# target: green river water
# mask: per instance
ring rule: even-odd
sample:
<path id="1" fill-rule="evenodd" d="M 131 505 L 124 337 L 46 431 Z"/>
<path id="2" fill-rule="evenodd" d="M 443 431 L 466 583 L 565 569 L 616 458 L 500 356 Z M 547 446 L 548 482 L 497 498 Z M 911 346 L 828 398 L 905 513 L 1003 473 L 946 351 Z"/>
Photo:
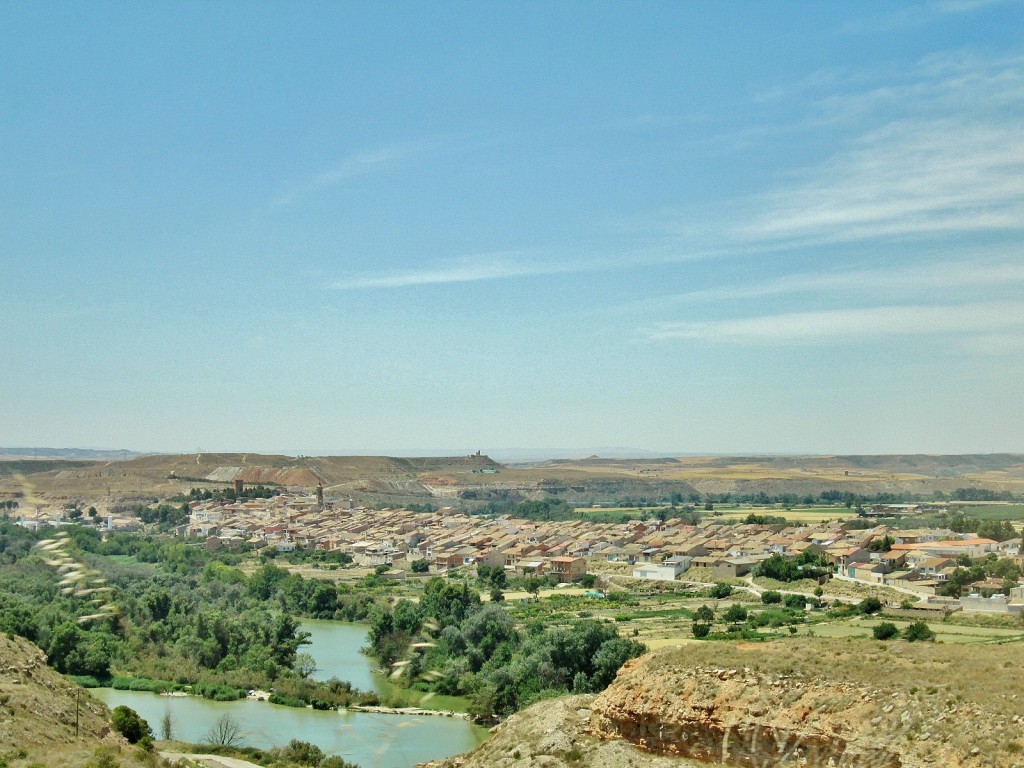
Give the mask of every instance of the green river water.
<path id="1" fill-rule="evenodd" d="M 165 697 L 150 693 L 92 688 L 91 693 L 112 708 L 123 703 L 137 711 L 156 731 L 164 713 L 169 711 L 173 719 L 174 737 L 183 741 L 201 742 L 213 723 L 224 713 L 229 713 L 241 723 L 247 735 L 245 744 L 258 747 L 283 746 L 292 738 L 315 743 L 328 754 L 338 755 L 365 768 L 409 768 L 418 762 L 445 757 L 471 749 L 483 741 L 487 731 L 459 718 L 317 711 L 280 706 L 256 701 L 215 702 L 197 697 Z M 316 657 L 318 668 L 314 676 L 320 679 L 338 677 L 363 690 L 379 690 L 369 659 L 358 651 L 366 642 L 367 627 L 359 625 L 328 621 L 303 621 L 303 629 L 311 633 L 312 644 L 300 649 Z"/>

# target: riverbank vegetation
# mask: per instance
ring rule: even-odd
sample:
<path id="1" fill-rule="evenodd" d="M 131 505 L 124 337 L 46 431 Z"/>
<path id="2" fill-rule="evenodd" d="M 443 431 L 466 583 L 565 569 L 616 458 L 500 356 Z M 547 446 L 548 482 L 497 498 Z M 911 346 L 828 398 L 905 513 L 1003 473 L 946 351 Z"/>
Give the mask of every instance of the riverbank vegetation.
<path id="1" fill-rule="evenodd" d="M 210 755 L 241 760 L 267 768 L 359 768 L 359 766 L 335 755 L 326 755 L 316 744 L 292 738 L 286 746 L 263 749 L 242 745 L 230 735 L 241 727 L 229 718 L 222 718 L 211 727 L 211 735 L 204 743 L 198 744 L 174 741 L 167 741 L 159 743 L 160 749 L 178 754 Z M 200 768 L 205 764 L 197 760 L 185 763 Z"/>
<path id="2" fill-rule="evenodd" d="M 309 679 L 309 659 L 298 650 L 309 638 L 300 628 L 297 616 L 351 619 L 366 618 L 375 598 L 347 587 L 303 579 L 269 563 L 248 577 L 238 566 L 239 555 L 214 553 L 173 540 L 118 534 L 103 542 L 95 530 L 69 526 L 65 556 L 89 569 L 94 583 L 105 585 L 88 589 L 63 586 L 62 566 L 48 565 L 34 545 L 43 537 L 10 523 L 0 523 L 0 631 L 25 637 L 43 649 L 51 666 L 85 684 L 158 692 L 183 691 L 218 700 L 243 698 L 249 689 L 271 689 L 284 699 L 322 708 L 379 703 L 375 694 L 358 692 L 342 681 L 317 682 Z M 103 590 L 108 602 L 98 614 L 94 600 L 97 590 Z"/>
<path id="3" fill-rule="evenodd" d="M 394 606 L 376 609 L 371 618 L 370 638 L 372 653 L 383 666 L 393 668 L 392 677 L 407 687 L 427 693 L 469 696 L 471 716 L 484 721 L 504 717 L 536 701 L 570 692 L 591 692 L 605 689 L 623 663 L 647 650 L 639 641 L 620 637 L 613 622 L 579 619 L 553 624 L 534 617 L 520 627 L 501 602 L 482 603 L 480 596 L 467 580 L 430 578 L 418 603 L 400 599 Z"/>

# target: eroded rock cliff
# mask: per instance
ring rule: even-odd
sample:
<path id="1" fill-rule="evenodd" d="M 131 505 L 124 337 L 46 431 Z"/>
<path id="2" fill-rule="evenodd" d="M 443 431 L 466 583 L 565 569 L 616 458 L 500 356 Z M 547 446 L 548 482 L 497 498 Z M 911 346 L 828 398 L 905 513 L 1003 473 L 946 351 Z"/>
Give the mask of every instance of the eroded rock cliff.
<path id="1" fill-rule="evenodd" d="M 918 766 L 1020 766 L 1022 711 L 1012 678 L 999 682 L 1022 658 L 1020 646 L 947 648 L 921 645 L 810 641 L 797 644 L 719 645 L 716 663 L 708 665 L 709 645 L 647 655 L 627 663 L 612 686 L 594 700 L 590 733 L 602 739 L 624 740 L 654 754 L 675 755 L 704 763 L 740 766 L 802 765 L 811 768 L 914 768 Z"/>
<path id="2" fill-rule="evenodd" d="M 649 654 L 626 664 L 610 688 L 598 696 L 579 696 L 538 703 L 495 728 L 492 737 L 474 752 L 438 764 L 450 768 L 619 767 L 721 766 L 836 768 L 1024 768 L 1024 694 L 1017 673 L 1024 661 L 1024 645 L 966 646 L 803 639 L 796 641 L 751 644 L 699 643 Z"/>

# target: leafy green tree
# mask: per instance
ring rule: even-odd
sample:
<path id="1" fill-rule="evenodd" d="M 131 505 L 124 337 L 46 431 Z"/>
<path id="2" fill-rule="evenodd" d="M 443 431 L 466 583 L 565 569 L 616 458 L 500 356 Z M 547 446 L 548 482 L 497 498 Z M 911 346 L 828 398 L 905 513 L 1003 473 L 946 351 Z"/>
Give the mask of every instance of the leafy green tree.
<path id="1" fill-rule="evenodd" d="M 592 664 L 593 670 L 590 676 L 591 690 L 602 690 L 611 684 L 622 665 L 630 659 L 638 656 L 646 651 L 646 647 L 637 641 L 625 638 L 615 637 L 603 641 L 594 655 Z"/>
<path id="2" fill-rule="evenodd" d="M 48 663 L 58 671 L 66 674 L 71 673 L 67 662 L 81 641 L 83 633 L 78 626 L 70 622 L 65 622 L 56 628 L 52 633 L 47 651 Z"/>
<path id="3" fill-rule="evenodd" d="M 761 593 L 761 600 L 763 604 L 777 604 L 782 602 L 782 595 L 779 591 L 768 590 Z"/>
<path id="4" fill-rule="evenodd" d="M 787 594 L 783 596 L 783 604 L 792 610 L 803 610 L 808 602 L 808 598 L 799 594 Z"/>
<path id="5" fill-rule="evenodd" d="M 478 577 L 485 583 L 493 587 L 504 588 L 507 586 L 507 575 L 503 567 L 499 566 L 488 566 L 481 564 L 477 566 Z"/>
<path id="6" fill-rule="evenodd" d="M 34 611 L 27 606 L 11 600 L 6 600 L 0 597 L 0 632 L 23 637 L 31 641 L 36 641 L 39 635 L 39 625 Z"/>
<path id="7" fill-rule="evenodd" d="M 174 723 L 172 715 L 169 708 L 164 711 L 161 717 L 160 724 L 160 738 L 163 740 L 172 740 L 174 733 Z"/>
<path id="8" fill-rule="evenodd" d="M 124 705 L 119 705 L 113 710 L 111 718 L 111 728 L 119 733 L 132 744 L 136 744 L 145 737 L 152 738 L 152 731 L 147 721 L 140 716 L 136 711 Z"/>
<path id="9" fill-rule="evenodd" d="M 418 559 L 411 562 L 410 568 L 413 573 L 429 573 L 429 562 L 425 559 Z"/>
<path id="10" fill-rule="evenodd" d="M 715 619 L 715 613 L 713 609 L 706 605 L 702 605 L 694 612 L 694 621 L 709 624 L 713 623 Z"/>
<path id="11" fill-rule="evenodd" d="M 150 614 L 153 621 L 162 621 L 168 617 L 172 606 L 172 594 L 165 589 L 159 588 L 154 588 L 143 594 L 143 601 Z"/>
<path id="12" fill-rule="evenodd" d="M 886 534 L 882 539 L 875 539 L 871 541 L 867 548 L 869 551 L 876 552 L 887 552 L 891 551 L 892 547 L 895 543 L 895 539 L 890 535 Z"/>
<path id="13" fill-rule="evenodd" d="M 427 581 L 420 603 L 426 615 L 435 618 L 444 626 L 460 622 L 474 609 L 480 605 L 480 596 L 475 590 L 471 590 L 467 582 L 454 583 L 437 577 L 433 577 Z"/>
<path id="14" fill-rule="evenodd" d="M 774 554 L 760 564 L 757 571 L 759 576 L 785 582 L 794 581 L 805 578 L 816 578 L 822 574 L 823 569 L 814 553 L 810 552 L 798 558 L 791 558 L 778 554 Z"/>
<path id="15" fill-rule="evenodd" d="M 717 599 L 723 599 L 729 597 L 733 591 L 733 587 L 726 583 L 718 582 L 712 587 L 709 592 L 710 597 Z"/>
<path id="16" fill-rule="evenodd" d="M 698 623 L 694 622 L 692 625 L 692 632 L 695 638 L 700 639 L 707 637 L 710 633 L 711 629 L 711 625 Z"/>
<path id="17" fill-rule="evenodd" d="M 903 638 L 910 642 L 921 641 L 934 641 L 936 636 L 929 626 L 923 621 L 918 621 L 910 624 L 903 630 Z"/>
<path id="18" fill-rule="evenodd" d="M 750 525 L 786 525 L 788 522 L 785 517 L 774 515 L 766 515 L 751 513 L 744 519 L 744 523 Z"/>
<path id="19" fill-rule="evenodd" d="M 307 601 L 306 612 L 318 618 L 332 618 L 337 607 L 337 588 L 329 582 L 314 579 L 317 583 L 312 587 L 312 592 Z"/>
<path id="20" fill-rule="evenodd" d="M 561 521 L 574 519 L 579 516 L 575 509 L 566 501 L 558 499 L 545 499 L 537 501 L 528 501 L 517 504 L 511 512 L 514 517 L 538 521 Z"/>
<path id="21" fill-rule="evenodd" d="M 576 694 L 588 693 L 592 692 L 591 682 L 584 672 L 581 671 L 576 673 L 573 679 L 572 692 Z"/>
<path id="22" fill-rule="evenodd" d="M 394 616 L 392 611 L 381 609 L 373 613 L 368 638 L 372 647 L 379 646 L 387 636 L 391 635 L 395 631 L 394 622 Z"/>
<path id="23" fill-rule="evenodd" d="M 295 672 L 303 678 L 311 676 L 317 669 L 316 659 L 310 653 L 298 653 L 295 658 L 294 667 Z"/>
<path id="24" fill-rule="evenodd" d="M 261 600 L 267 600 L 276 592 L 278 585 L 290 574 L 286 569 L 267 563 L 260 568 L 251 575 L 247 587 L 249 594 Z"/>
<path id="25" fill-rule="evenodd" d="M 892 622 L 883 622 L 873 627 L 872 631 L 874 639 L 884 641 L 897 636 L 899 632 L 897 627 Z"/>
<path id="26" fill-rule="evenodd" d="M 284 760 L 306 766 L 310 766 L 316 768 L 322 764 L 325 758 L 323 751 L 316 745 L 308 742 L 292 739 L 288 744 L 281 752 L 281 756 Z"/>
<path id="27" fill-rule="evenodd" d="M 543 583 L 541 579 L 535 576 L 526 577 L 524 584 L 525 590 L 536 597 L 538 595 Z"/>
<path id="28" fill-rule="evenodd" d="M 738 603 L 733 603 L 725 613 L 723 617 L 724 621 L 731 624 L 737 624 L 745 622 L 748 617 L 747 609 L 742 605 Z"/>
<path id="29" fill-rule="evenodd" d="M 861 601 L 857 606 L 857 610 L 865 615 L 869 615 L 877 613 L 882 610 L 883 605 L 877 597 L 871 596 Z"/>
<path id="30" fill-rule="evenodd" d="M 408 600 L 402 599 L 395 604 L 393 611 L 393 625 L 395 630 L 410 635 L 417 633 L 420 629 L 422 622 L 422 611 L 419 605 Z"/>
<path id="31" fill-rule="evenodd" d="M 338 756 L 328 756 L 319 764 L 319 768 L 359 768 L 359 766 L 348 762 Z"/>
<path id="32" fill-rule="evenodd" d="M 91 676 L 101 679 L 107 678 L 110 673 L 110 666 L 120 650 L 120 642 L 112 636 L 104 632 L 92 631 L 84 633 L 75 650 L 65 659 L 65 665 L 71 674 Z"/>

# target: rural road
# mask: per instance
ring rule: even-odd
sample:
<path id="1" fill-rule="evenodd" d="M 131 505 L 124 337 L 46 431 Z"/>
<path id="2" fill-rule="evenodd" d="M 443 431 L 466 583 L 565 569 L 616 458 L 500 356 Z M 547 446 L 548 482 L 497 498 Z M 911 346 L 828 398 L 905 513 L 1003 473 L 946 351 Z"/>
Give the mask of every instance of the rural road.
<path id="1" fill-rule="evenodd" d="M 160 756 L 174 764 L 183 758 L 208 768 L 261 768 L 257 764 L 241 759 L 217 755 L 201 754 L 189 754 L 169 752 L 160 752 Z"/>

